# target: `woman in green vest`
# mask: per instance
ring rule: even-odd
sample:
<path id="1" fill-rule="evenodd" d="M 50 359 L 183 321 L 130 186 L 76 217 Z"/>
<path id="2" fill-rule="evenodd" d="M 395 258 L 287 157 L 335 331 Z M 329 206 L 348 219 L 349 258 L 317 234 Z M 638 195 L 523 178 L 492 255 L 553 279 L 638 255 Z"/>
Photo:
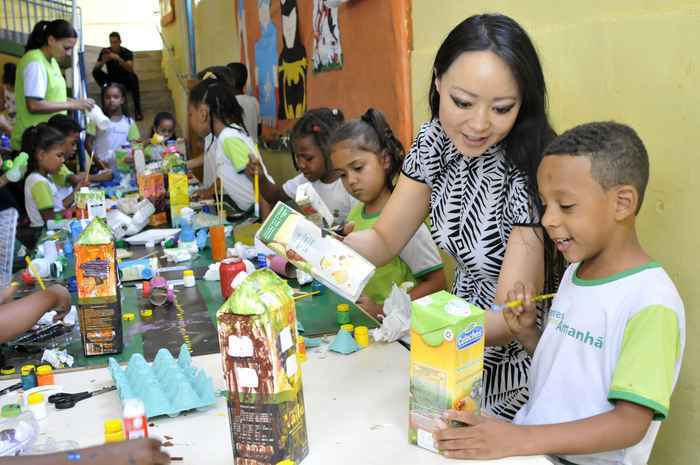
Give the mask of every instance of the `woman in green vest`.
<path id="1" fill-rule="evenodd" d="M 16 123 L 11 136 L 12 149 L 19 150 L 23 133 L 27 128 L 49 120 L 55 114 L 64 114 L 69 110 L 90 110 L 96 103 L 91 99 L 67 99 L 66 83 L 59 66 L 60 61 L 71 56 L 77 39 L 77 33 L 70 23 L 64 20 L 59 19 L 51 21 L 41 21 L 36 24 L 25 47 L 26 52 L 19 62 L 17 69 L 15 90 L 16 100 Z"/>

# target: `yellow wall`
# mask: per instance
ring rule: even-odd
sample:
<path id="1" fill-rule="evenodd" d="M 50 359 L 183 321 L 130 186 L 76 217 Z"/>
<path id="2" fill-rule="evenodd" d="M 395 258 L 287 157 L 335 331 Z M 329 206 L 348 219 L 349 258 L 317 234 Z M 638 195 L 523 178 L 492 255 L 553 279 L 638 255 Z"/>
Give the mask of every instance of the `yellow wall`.
<path id="1" fill-rule="evenodd" d="M 240 44 L 234 7 L 234 0 L 200 0 L 194 8 L 194 12 L 197 72 L 209 66 L 224 64 L 234 61 L 239 61 L 240 51 Z M 171 51 L 163 50 L 163 68 L 169 88 L 172 92 L 175 105 L 176 117 L 181 128 L 186 128 L 187 93 L 178 82 L 177 74 L 185 80 L 192 77 L 189 73 L 189 67 L 187 29 L 184 0 L 175 0 L 175 22 L 163 27 L 162 31 L 167 45 Z"/>
<path id="2" fill-rule="evenodd" d="M 0 55 L 0 76 L 2 73 L 2 68 L 4 64 L 9 62 L 14 63 L 18 63 L 20 58 L 13 55 L 1 54 Z"/>
<path id="3" fill-rule="evenodd" d="M 687 343 L 682 373 L 672 401 L 670 417 L 661 429 L 650 463 L 654 465 L 683 465 L 697 463 L 697 433 L 700 420 L 700 341 L 700 320 L 696 311 L 700 301 L 696 265 L 700 260 L 696 237 L 699 225 L 697 201 L 700 196 L 700 185 L 697 181 L 697 144 L 695 140 L 700 119 L 700 68 L 698 58 L 700 46 L 700 3 L 696 0 L 617 0 L 613 2 L 594 0 L 555 2 L 539 0 L 440 0 L 440 9 L 430 0 L 413 0 L 414 51 L 412 62 L 414 124 L 416 128 L 427 119 L 427 87 L 434 55 L 442 40 L 453 26 L 473 13 L 502 12 L 519 21 L 532 37 L 540 53 L 549 90 L 551 115 L 557 132 L 586 121 L 614 119 L 629 124 L 637 130 L 647 146 L 651 160 L 651 180 L 638 224 L 642 242 L 651 254 L 661 261 L 672 276 L 684 299 L 687 319 Z"/>

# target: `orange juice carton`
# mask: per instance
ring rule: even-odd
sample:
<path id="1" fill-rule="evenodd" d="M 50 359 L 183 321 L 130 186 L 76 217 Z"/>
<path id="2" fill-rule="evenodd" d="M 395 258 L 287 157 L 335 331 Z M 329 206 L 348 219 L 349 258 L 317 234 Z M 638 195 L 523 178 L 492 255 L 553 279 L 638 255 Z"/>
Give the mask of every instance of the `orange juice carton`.
<path id="1" fill-rule="evenodd" d="M 171 224 L 173 228 L 180 228 L 180 213 L 183 208 L 189 207 L 189 182 L 186 173 L 168 172 L 168 190 L 170 203 L 171 219 Z"/>
<path id="2" fill-rule="evenodd" d="M 279 201 L 259 230 L 256 236 L 260 241 L 277 254 L 288 260 L 299 269 L 311 275 L 332 291 L 354 302 L 358 299 L 364 287 L 375 271 L 375 266 L 352 249 L 330 235 L 296 211 Z"/>
<path id="3" fill-rule="evenodd" d="M 163 225 L 167 223 L 166 201 L 166 195 L 164 175 L 159 172 L 154 173 L 139 175 L 138 180 L 139 191 L 140 195 L 151 202 L 155 206 L 155 211 L 149 220 L 149 225 L 155 227 Z"/>
<path id="4" fill-rule="evenodd" d="M 411 443 L 436 452 L 432 434 L 442 427 L 441 415 L 449 409 L 478 413 L 480 409 L 484 346 L 484 329 L 485 311 L 445 291 L 440 291 L 412 302 L 410 368 L 409 415 L 409 439 Z"/>

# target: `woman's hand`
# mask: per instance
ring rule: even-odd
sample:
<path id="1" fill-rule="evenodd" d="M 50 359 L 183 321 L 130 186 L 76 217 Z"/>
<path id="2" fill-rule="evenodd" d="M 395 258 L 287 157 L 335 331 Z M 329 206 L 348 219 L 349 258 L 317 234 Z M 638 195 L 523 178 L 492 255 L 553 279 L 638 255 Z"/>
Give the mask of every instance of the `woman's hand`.
<path id="1" fill-rule="evenodd" d="M 69 109 L 72 110 L 89 111 L 95 106 L 95 102 L 92 98 L 88 98 L 84 99 L 70 100 L 69 103 Z"/>

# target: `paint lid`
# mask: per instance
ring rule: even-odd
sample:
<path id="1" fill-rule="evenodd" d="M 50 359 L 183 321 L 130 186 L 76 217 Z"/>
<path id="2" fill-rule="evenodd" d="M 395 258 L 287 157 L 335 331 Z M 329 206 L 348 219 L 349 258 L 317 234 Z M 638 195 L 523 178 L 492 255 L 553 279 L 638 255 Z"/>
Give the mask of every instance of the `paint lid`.
<path id="1" fill-rule="evenodd" d="M 40 365 L 40 366 L 36 368 L 36 374 L 39 375 L 47 375 L 52 373 L 52 367 L 49 365 Z"/>
<path id="2" fill-rule="evenodd" d="M 354 325 L 350 323 L 346 324 L 344 324 L 340 326 L 340 328 L 347 331 L 352 334 L 354 329 Z"/>
<path id="3" fill-rule="evenodd" d="M 0 374 L 5 375 L 10 375 L 16 373 L 16 371 L 15 367 L 10 365 L 11 366 L 7 366 L 0 368 Z"/>
<path id="4" fill-rule="evenodd" d="M 109 419 L 104 421 L 104 433 L 107 434 L 121 433 L 123 430 L 123 424 L 121 418 L 115 418 L 113 419 Z"/>
<path id="5" fill-rule="evenodd" d="M 29 405 L 36 405 L 44 403 L 44 396 L 42 393 L 37 392 L 30 394 L 27 399 L 28 406 Z"/>
<path id="6" fill-rule="evenodd" d="M 31 364 L 26 364 L 28 365 L 23 365 L 20 370 L 21 377 L 22 376 L 26 376 L 30 374 L 36 370 L 36 369 L 35 365 Z"/>
<path id="7" fill-rule="evenodd" d="M 183 277 L 187 277 L 191 276 L 194 277 L 194 275 L 193 270 L 189 269 L 188 270 L 184 270 L 183 275 Z"/>
<path id="8" fill-rule="evenodd" d="M 337 307 L 337 311 L 340 312 L 349 312 L 350 309 L 349 304 L 342 303 L 344 304 L 338 304 Z"/>
<path id="9" fill-rule="evenodd" d="M 21 408 L 19 404 L 14 403 L 12 404 L 7 404 L 2 406 L 0 413 L 1 416 L 5 418 L 17 417 L 21 412 Z"/>

